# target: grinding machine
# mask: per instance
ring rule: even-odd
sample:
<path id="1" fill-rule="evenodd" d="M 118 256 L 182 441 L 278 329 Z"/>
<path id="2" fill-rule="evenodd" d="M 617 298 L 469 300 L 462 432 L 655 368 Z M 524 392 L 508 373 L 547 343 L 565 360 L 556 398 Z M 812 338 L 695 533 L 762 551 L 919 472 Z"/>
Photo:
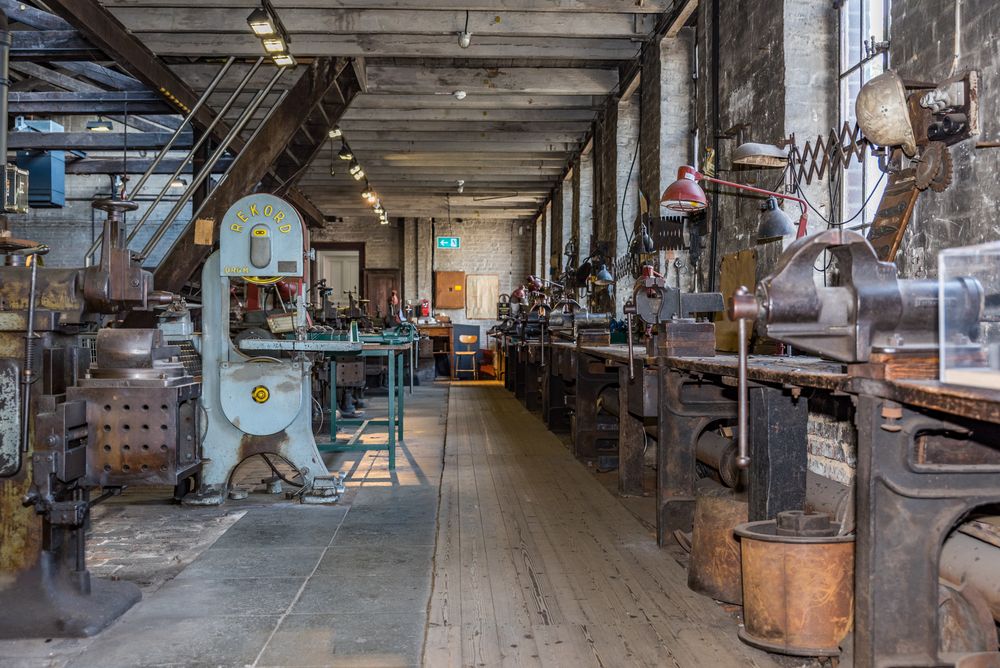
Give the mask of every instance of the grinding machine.
<path id="1" fill-rule="evenodd" d="M 151 273 L 143 271 L 124 245 L 122 212 L 137 208 L 134 203 L 112 199 L 95 201 L 94 207 L 107 212 L 100 263 L 86 268 L 47 268 L 39 266 L 47 247 L 6 241 L 7 265 L 0 268 L 0 599 L 0 638 L 89 636 L 101 630 L 141 598 L 135 584 L 91 579 L 86 567 L 85 534 L 91 506 L 131 485 L 170 485 L 180 494 L 200 472 L 198 381 L 181 362 L 181 347 L 168 344 L 160 329 L 125 329 L 115 316 L 174 302 L 173 295 L 153 291 Z M 97 334 L 94 357 L 81 340 L 104 324 Z"/>

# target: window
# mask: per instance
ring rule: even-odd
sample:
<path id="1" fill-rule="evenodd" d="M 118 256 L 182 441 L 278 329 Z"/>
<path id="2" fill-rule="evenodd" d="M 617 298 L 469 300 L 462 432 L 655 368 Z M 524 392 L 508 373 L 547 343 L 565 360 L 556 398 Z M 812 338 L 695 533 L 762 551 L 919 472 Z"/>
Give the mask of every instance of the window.
<path id="1" fill-rule="evenodd" d="M 863 84 L 888 68 L 888 50 L 885 45 L 889 40 L 890 0 L 840 0 L 840 71 L 839 80 L 840 116 L 839 128 L 846 122 L 852 127 L 856 124 L 855 99 Z M 873 218 L 886 183 L 876 158 L 867 153 L 864 162 L 852 161 L 842 174 L 840 200 L 840 219 L 846 222 L 857 214 L 857 218 L 846 224 L 850 227 L 869 224 Z"/>

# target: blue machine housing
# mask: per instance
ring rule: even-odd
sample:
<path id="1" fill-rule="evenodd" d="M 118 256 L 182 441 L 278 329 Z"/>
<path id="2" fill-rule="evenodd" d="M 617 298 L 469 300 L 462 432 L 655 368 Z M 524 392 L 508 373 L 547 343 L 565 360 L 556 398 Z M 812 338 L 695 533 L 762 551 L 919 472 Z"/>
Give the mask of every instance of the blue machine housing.
<path id="1" fill-rule="evenodd" d="M 29 183 L 28 202 L 30 207 L 52 208 L 65 206 L 65 150 L 40 151 L 31 149 L 18 151 L 16 155 L 16 166 L 29 172 Z M 63 132 L 63 126 L 51 120 L 31 120 L 17 119 L 14 131 L 41 132 L 48 133 Z"/>

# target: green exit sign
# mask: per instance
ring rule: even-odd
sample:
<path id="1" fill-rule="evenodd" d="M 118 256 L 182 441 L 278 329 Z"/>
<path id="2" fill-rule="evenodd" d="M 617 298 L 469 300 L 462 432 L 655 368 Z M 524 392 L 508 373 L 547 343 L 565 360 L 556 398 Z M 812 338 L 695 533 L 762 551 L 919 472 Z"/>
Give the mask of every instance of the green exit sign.
<path id="1" fill-rule="evenodd" d="M 437 237 L 437 249 L 460 249 L 460 237 Z"/>

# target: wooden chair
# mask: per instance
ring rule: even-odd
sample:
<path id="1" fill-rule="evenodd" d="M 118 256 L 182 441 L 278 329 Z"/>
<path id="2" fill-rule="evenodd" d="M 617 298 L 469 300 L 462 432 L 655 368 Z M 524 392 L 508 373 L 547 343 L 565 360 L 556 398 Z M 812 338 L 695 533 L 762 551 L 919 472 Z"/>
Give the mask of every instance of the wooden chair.
<path id="1" fill-rule="evenodd" d="M 478 352 L 477 347 L 478 339 L 478 335 L 459 335 L 459 343 L 463 346 L 468 346 L 468 349 L 456 350 L 454 354 L 455 356 L 455 363 L 454 375 L 457 380 L 463 372 L 473 374 L 473 379 L 478 381 L 478 365 L 476 357 Z M 472 368 L 463 368 L 461 362 L 462 359 L 467 357 L 472 359 Z"/>

